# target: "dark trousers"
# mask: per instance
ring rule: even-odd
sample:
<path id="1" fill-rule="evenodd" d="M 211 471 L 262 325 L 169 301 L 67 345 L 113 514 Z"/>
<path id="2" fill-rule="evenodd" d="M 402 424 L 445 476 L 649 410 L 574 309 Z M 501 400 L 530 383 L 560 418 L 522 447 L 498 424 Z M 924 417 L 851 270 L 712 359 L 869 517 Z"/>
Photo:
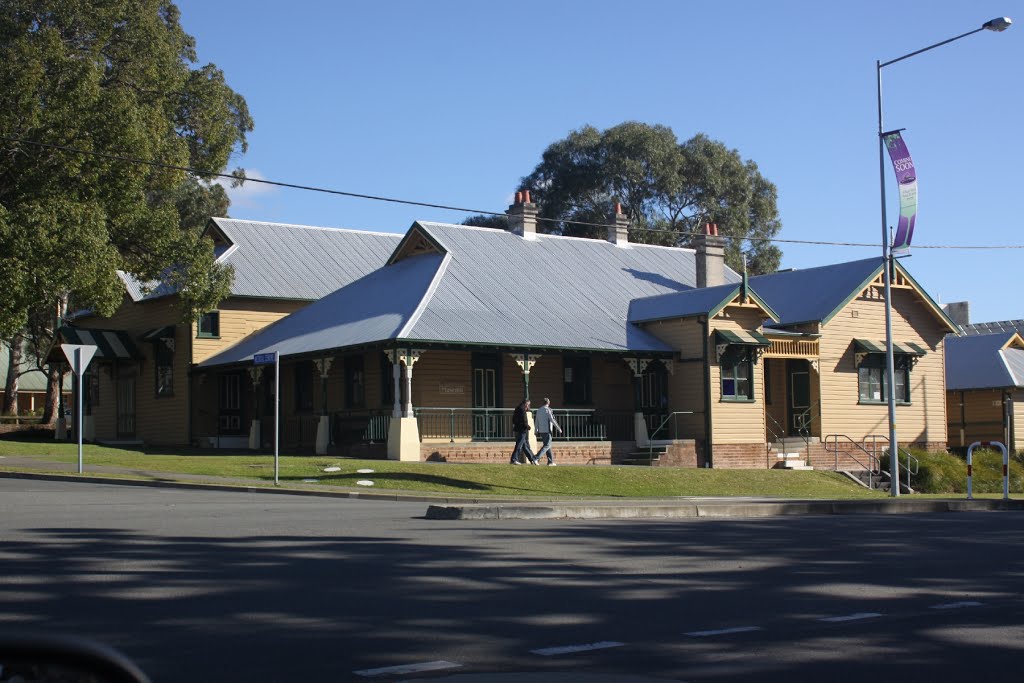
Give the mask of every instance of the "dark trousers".
<path id="1" fill-rule="evenodd" d="M 516 442 L 510 461 L 511 463 L 521 462 L 520 457 L 521 452 L 525 452 L 527 459 L 531 462 L 535 461 L 536 457 L 529 442 L 529 431 L 518 432 Z"/>

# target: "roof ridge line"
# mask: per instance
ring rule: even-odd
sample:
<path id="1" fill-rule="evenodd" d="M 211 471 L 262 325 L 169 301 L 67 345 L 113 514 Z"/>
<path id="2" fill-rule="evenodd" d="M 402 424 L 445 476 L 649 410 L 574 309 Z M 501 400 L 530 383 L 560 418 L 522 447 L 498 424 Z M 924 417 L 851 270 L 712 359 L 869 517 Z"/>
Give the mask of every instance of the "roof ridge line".
<path id="1" fill-rule="evenodd" d="M 256 224 L 309 230 L 354 232 L 364 234 L 370 234 L 386 236 L 394 236 L 401 237 L 403 233 L 355 228 L 324 226 L 285 223 L 250 219 L 223 217 L 211 217 L 215 221 L 224 221 L 254 223 Z"/>

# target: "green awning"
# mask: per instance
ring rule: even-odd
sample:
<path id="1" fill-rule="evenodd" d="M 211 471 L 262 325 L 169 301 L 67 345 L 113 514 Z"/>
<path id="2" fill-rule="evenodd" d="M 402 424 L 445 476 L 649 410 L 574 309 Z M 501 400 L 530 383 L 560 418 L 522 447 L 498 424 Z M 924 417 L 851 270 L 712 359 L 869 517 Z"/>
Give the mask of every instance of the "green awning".
<path id="1" fill-rule="evenodd" d="M 772 343 L 765 337 L 757 332 L 751 331 L 729 330 L 721 330 L 715 329 L 716 340 L 716 344 L 742 345 L 747 346 L 768 347 Z"/>
<path id="2" fill-rule="evenodd" d="M 855 339 L 855 352 L 859 353 L 878 354 L 886 354 L 886 347 L 884 342 L 880 342 L 862 339 Z M 926 355 L 927 351 L 915 343 L 911 342 L 897 342 L 893 341 L 893 352 L 895 355 L 916 356 L 922 356 Z"/>
<path id="3" fill-rule="evenodd" d="M 142 358 L 130 336 L 123 331 L 78 328 L 70 326 L 64 326 L 58 329 L 56 338 L 47 356 L 47 362 L 66 362 L 59 345 L 65 343 L 80 345 L 92 345 L 97 347 L 94 359 L 103 361 L 124 360 L 137 360 Z"/>

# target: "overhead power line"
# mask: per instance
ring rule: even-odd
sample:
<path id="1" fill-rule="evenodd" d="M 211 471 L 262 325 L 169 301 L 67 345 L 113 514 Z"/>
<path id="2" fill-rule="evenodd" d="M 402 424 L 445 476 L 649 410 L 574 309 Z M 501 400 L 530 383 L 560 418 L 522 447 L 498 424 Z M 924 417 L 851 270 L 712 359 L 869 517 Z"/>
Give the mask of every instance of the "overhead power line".
<path id="1" fill-rule="evenodd" d="M 201 170 L 196 168 L 77 148 L 0 135 L 0 140 L 78 154 L 143 165 L 157 168 L 182 171 L 203 178 L 221 178 L 280 187 L 383 202 L 476 214 L 503 216 L 507 214 L 501 212 L 395 198 L 257 178 L 241 178 L 231 174 Z M 870 248 L 878 247 L 878 243 L 870 243 L 785 239 L 781 238 L 720 235 L 724 239 L 759 242 Z M 1024 245 L 914 245 L 915 249 L 995 250 L 1012 249 L 1024 249 Z M 548 222 L 589 227 L 607 228 L 608 224 L 581 221 L 549 218 L 537 216 L 536 220 Z M 682 237 L 702 234 L 694 231 L 681 231 L 656 228 L 644 228 L 630 226 L 630 230 L 678 235 Z"/>

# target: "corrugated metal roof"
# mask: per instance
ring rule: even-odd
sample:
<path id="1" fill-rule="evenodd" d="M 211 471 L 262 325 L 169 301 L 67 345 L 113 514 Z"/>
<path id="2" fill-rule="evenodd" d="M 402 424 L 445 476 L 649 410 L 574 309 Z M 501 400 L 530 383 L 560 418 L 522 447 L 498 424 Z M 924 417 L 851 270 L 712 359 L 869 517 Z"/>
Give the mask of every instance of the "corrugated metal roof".
<path id="1" fill-rule="evenodd" d="M 203 367 L 250 361 L 255 354 L 277 352 L 282 356 L 303 354 L 395 339 L 417 312 L 437 275 L 444 266 L 445 256 L 440 254 L 423 254 L 406 259 L 370 274 L 255 333 L 223 352 L 201 363 Z"/>
<path id="2" fill-rule="evenodd" d="M 626 321 L 631 300 L 690 289 L 696 282 L 695 253 L 690 249 L 637 245 L 623 248 L 605 241 L 541 235 L 530 241 L 505 231 L 435 223 L 418 223 L 411 229 L 424 231 L 445 252 L 408 257 L 383 268 L 261 331 L 233 348 L 202 364 L 213 365 L 245 361 L 253 354 L 277 350 L 284 354 L 305 353 L 391 339 L 521 347 L 667 352 L 672 349 L 652 335 Z M 739 276 L 727 269 L 726 277 L 739 281 Z"/>
<path id="3" fill-rule="evenodd" d="M 977 334 L 958 337 L 946 336 L 945 344 L 946 388 L 950 390 L 962 390 L 996 388 L 1024 387 L 1024 375 L 1018 370 L 1024 370 L 1024 362 L 1020 361 L 1024 351 L 1017 349 L 1002 349 L 1013 336 L 1014 331 L 983 335 Z M 1008 357 L 1013 364 L 1013 371 L 1008 363 Z"/>
<path id="4" fill-rule="evenodd" d="M 780 317 L 778 325 L 782 326 L 799 323 L 824 320 L 849 298 L 861 284 L 870 279 L 882 266 L 881 257 L 798 270 L 786 271 L 750 278 L 750 285 L 772 308 Z"/>
<path id="5" fill-rule="evenodd" d="M 695 286 L 696 274 L 694 250 L 633 244 L 625 248 L 600 240 L 541 235 L 529 240 L 505 231 L 436 223 L 418 224 L 451 252 L 452 262 L 418 321 L 405 335 L 412 339 L 524 346 L 623 351 L 667 351 L 669 347 L 649 333 L 627 323 L 629 305 L 633 299 L 689 289 Z M 739 278 L 727 270 L 727 277 Z"/>
<path id="6" fill-rule="evenodd" d="M 233 243 L 233 247 L 224 251 L 220 262 L 233 266 L 235 274 L 230 293 L 234 296 L 302 300 L 317 300 L 381 267 L 402 238 L 402 234 L 285 224 L 224 218 L 212 218 L 213 225 Z M 122 272 L 121 277 L 133 301 L 149 300 L 175 293 L 172 288 L 156 282 L 144 285 Z"/>
<path id="7" fill-rule="evenodd" d="M 1024 334 L 1024 320 L 1009 320 L 1003 321 L 970 324 L 961 326 L 964 334 L 969 335 L 989 334 L 1001 332 L 1016 332 Z"/>
<path id="8" fill-rule="evenodd" d="M 705 314 L 719 307 L 725 300 L 734 298 L 739 289 L 735 282 L 730 284 L 713 287 L 696 289 L 633 300 L 630 305 L 628 319 L 632 322 L 645 322 L 677 318 L 682 318 Z"/>

